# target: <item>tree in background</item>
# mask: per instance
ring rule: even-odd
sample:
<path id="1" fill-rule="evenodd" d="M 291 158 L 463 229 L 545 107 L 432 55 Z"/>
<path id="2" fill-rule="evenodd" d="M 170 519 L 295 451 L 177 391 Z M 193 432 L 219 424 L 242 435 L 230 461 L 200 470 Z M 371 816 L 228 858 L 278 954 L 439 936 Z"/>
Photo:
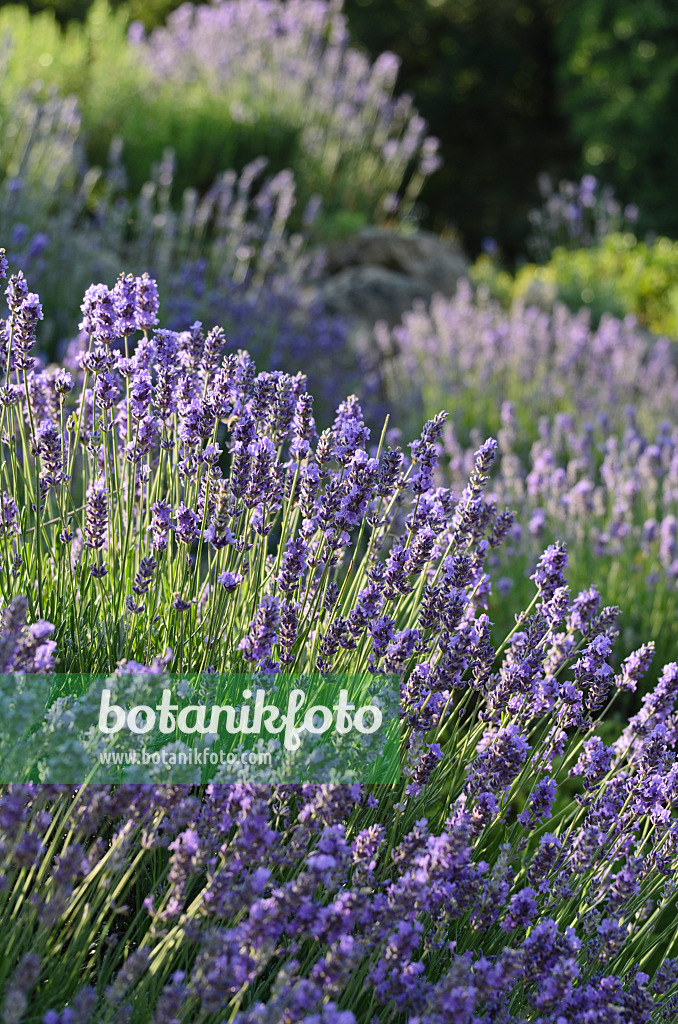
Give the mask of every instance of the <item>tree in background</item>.
<path id="1" fill-rule="evenodd" d="M 567 0 L 345 0 L 352 36 L 374 53 L 388 47 L 402 58 L 400 85 L 415 94 L 418 108 L 442 143 L 443 169 L 429 182 L 423 194 L 427 222 L 436 228 L 457 227 L 468 250 L 477 253 L 485 236 L 493 236 L 508 256 L 523 251 L 528 212 L 537 199 L 536 180 L 540 171 L 549 170 L 557 177 L 571 173 L 576 166 L 577 150 L 569 138 L 566 123 L 558 110 L 554 26 Z"/>
<path id="2" fill-rule="evenodd" d="M 613 185 L 622 200 L 635 203 L 641 212 L 640 228 L 678 237 L 678 206 L 675 183 L 678 178 L 678 133 L 675 126 L 678 109 L 678 4 L 673 0 L 569 0 L 565 14 L 555 29 L 563 109 L 582 154 L 582 167 Z"/>

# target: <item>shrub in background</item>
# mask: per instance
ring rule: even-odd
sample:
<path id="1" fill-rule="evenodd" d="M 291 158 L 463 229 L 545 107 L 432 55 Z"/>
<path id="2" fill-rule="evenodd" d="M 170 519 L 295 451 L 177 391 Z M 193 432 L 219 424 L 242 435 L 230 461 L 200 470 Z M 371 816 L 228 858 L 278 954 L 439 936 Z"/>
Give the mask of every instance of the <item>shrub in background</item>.
<path id="1" fill-rule="evenodd" d="M 486 255 L 479 257 L 471 270 L 471 277 L 477 285 L 483 286 L 508 309 L 513 302 L 539 304 L 549 307 L 556 301 L 564 302 L 573 312 L 583 307 L 589 308 L 594 324 L 606 313 L 621 317 L 632 315 L 644 327 L 656 334 L 678 339 L 678 244 L 665 236 L 650 243 L 641 241 L 630 231 L 609 235 L 593 247 L 573 250 L 557 247 L 545 265 L 526 264 L 513 275 L 500 269 L 495 260 Z"/>

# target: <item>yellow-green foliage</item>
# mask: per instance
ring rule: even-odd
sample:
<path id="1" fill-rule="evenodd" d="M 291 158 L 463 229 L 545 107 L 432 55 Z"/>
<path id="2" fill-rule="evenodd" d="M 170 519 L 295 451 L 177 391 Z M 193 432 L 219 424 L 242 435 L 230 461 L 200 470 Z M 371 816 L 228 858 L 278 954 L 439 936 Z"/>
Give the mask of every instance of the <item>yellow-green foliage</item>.
<path id="1" fill-rule="evenodd" d="M 135 61 L 126 41 L 126 17 L 123 11 L 112 13 L 104 0 L 97 0 L 90 10 L 86 24 L 71 22 L 63 33 L 52 12 L 46 11 L 32 16 L 24 6 L 10 5 L 0 8 L 0 38 L 4 39 L 3 56 L 0 66 L 2 77 L 2 103 L 8 105 L 18 92 L 40 82 L 46 91 L 53 87 L 62 95 L 77 95 L 83 107 L 111 101 L 122 90 L 124 99 L 130 97 L 130 79 L 138 89 L 144 73 L 139 63 Z"/>
<path id="2" fill-rule="evenodd" d="M 632 233 L 610 235 L 597 247 L 572 251 L 557 247 L 548 264 L 541 266 L 529 264 L 519 269 L 515 276 L 501 270 L 486 256 L 480 257 L 472 269 L 472 278 L 476 284 L 485 286 L 507 308 L 513 301 L 549 305 L 557 298 L 574 310 L 587 304 L 597 320 L 605 311 L 621 317 L 630 313 L 652 332 L 678 338 L 678 242 L 662 237 L 651 244 L 638 241 Z"/>

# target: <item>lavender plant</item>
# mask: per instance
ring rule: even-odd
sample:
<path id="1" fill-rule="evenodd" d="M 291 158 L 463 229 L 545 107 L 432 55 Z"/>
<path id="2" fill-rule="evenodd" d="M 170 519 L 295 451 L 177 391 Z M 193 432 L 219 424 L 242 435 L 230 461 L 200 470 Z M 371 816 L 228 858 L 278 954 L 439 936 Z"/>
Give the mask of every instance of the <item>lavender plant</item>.
<path id="1" fill-rule="evenodd" d="M 667 664 L 639 712 L 613 743 L 601 737 L 599 723 L 619 694 L 637 688 L 653 657 L 651 643 L 630 655 L 616 675 L 609 663 L 619 615 L 589 591 L 570 595 L 564 545 L 549 545 L 534 570 L 534 598 L 496 648 L 490 635 L 488 556 L 512 530 L 514 517 L 491 502 L 486 489 L 499 444 L 489 439 L 476 450 L 469 480 L 457 498 L 434 480 L 446 414 L 429 420 L 407 456 L 381 441 L 373 447 L 355 396 L 342 403 L 332 425 L 318 434 L 303 377 L 257 371 L 246 352 L 229 352 L 220 328 L 177 333 L 157 326 L 157 291 L 151 277 L 121 276 L 113 289 L 93 284 L 84 296 L 81 327 L 91 338 L 77 374 L 37 365 L 33 353 L 42 312 L 39 300 L 20 273 L 8 278 L 2 400 L 2 609 L 0 667 L 23 701 L 27 674 L 60 668 L 153 675 L 215 668 L 287 676 L 311 665 L 318 670 L 386 671 L 401 677 L 402 781 L 394 787 L 260 785 L 255 773 L 231 785 L 83 787 L 11 785 L 0 794 L 3 948 L 0 976 L 3 1019 L 58 1024 L 298 1020 L 344 1024 L 383 1021 L 649 1022 L 671 1021 L 678 1010 L 678 967 L 674 921 L 678 850 L 675 808 L 676 663 Z"/>
<path id="2" fill-rule="evenodd" d="M 542 203 L 541 207 L 530 211 L 529 217 L 532 233 L 528 239 L 528 247 L 531 255 L 539 262 L 547 262 L 556 247 L 562 246 L 568 249 L 588 248 L 600 243 L 607 235 L 633 229 L 639 214 L 638 208 L 631 203 L 623 207 L 615 197 L 614 189 L 608 185 L 602 186 L 593 174 L 584 175 L 580 182 L 560 181 L 556 187 L 548 174 L 541 174 L 537 182 Z"/>
<path id="3" fill-rule="evenodd" d="M 195 189 L 185 191 L 178 210 L 174 192 L 175 158 L 168 150 L 153 177 L 135 198 L 126 198 L 121 146 L 113 146 L 105 172 L 87 167 L 76 105 L 53 98 L 46 103 L 26 94 L 16 108 L 14 145 L 7 148 L 5 174 L 0 171 L 0 230 L 8 240 L 9 257 L 46 297 L 47 316 L 38 339 L 43 352 L 65 351 L 71 341 L 71 362 L 84 339 L 73 339 L 73 325 L 84 292 L 92 277 L 114 283 L 120 264 L 139 275 L 148 267 L 167 297 L 166 324 L 181 331 L 200 317 L 222 324 L 237 347 L 245 347 L 272 369 L 301 369 L 308 366 L 308 352 L 313 350 L 312 382 L 325 407 L 332 408 L 353 382 L 370 380 L 364 359 L 348 349 L 348 324 L 327 314 L 306 296 L 304 287 L 321 266 L 309 253 L 304 235 L 290 231 L 289 220 L 296 203 L 295 181 L 289 171 L 266 177 L 267 160 L 258 158 L 239 175 L 226 170 L 202 198 Z M 317 201 L 304 214 L 308 229 L 319 208 Z M 71 261 L 60 258 L 64 247 L 71 253 Z"/>
<path id="4" fill-rule="evenodd" d="M 0 73 L 4 86 L 0 104 L 11 124 L 14 97 L 37 81 L 42 93 L 53 87 L 61 97 L 78 96 L 91 162 L 101 165 L 115 134 L 125 138 L 125 162 L 136 193 L 169 144 L 177 148 L 180 190 L 192 185 L 206 191 L 220 172 L 232 166 L 239 171 L 261 153 L 269 158 L 275 173 L 292 166 L 304 205 L 318 191 L 325 201 L 324 230 L 341 231 L 367 223 L 413 219 L 414 204 L 425 180 L 439 167 L 438 145 L 408 95 L 394 95 L 399 62 L 395 54 L 383 53 L 373 62 L 351 44 L 341 2 L 322 0 L 283 2 L 279 0 L 231 0 L 194 7 L 185 4 L 147 38 L 140 23 L 133 24 L 125 39 L 125 11 L 112 12 L 105 0 L 95 0 L 84 26 L 71 23 L 63 33 L 48 10 L 33 16 L 14 5 L 0 11 L 0 33 L 7 42 L 0 58 Z"/>
<path id="5" fill-rule="evenodd" d="M 300 182 L 320 181 L 327 211 L 345 216 L 350 212 L 366 219 L 408 218 L 425 179 L 439 167 L 438 140 L 426 135 L 426 122 L 417 114 L 410 96 L 393 96 L 400 61 L 393 53 L 382 53 L 372 65 L 365 55 L 349 45 L 348 27 L 339 3 L 322 0 L 281 2 L 274 0 L 220 0 L 207 6 L 185 4 L 169 16 L 166 24 L 146 37 L 141 24 L 132 25 L 130 39 L 153 74 L 156 88 L 171 83 L 198 95 L 216 96 L 235 121 L 247 124 L 265 116 L 294 126 L 299 134 Z"/>
<path id="6" fill-rule="evenodd" d="M 447 408 L 452 417 L 445 430 L 439 482 L 461 489 L 481 437 L 494 432 L 500 442 L 500 458 L 491 497 L 519 512 L 520 529 L 499 555 L 505 591 L 512 586 L 518 602 L 528 596 L 525 569 L 529 577 L 543 545 L 563 538 L 571 548 L 573 585 L 584 589 L 595 576 L 606 601 L 623 605 L 625 615 L 624 650 L 652 637 L 666 659 L 672 657 L 677 638 L 675 626 L 678 595 L 673 534 L 677 512 L 675 407 L 678 385 L 673 345 L 666 339 L 648 337 L 630 317 L 622 321 L 607 316 L 593 331 L 586 310 L 574 315 L 560 305 L 550 314 L 533 307 L 516 306 L 509 314 L 463 285 L 453 300 L 434 299 L 430 310 L 412 311 L 394 331 L 378 328 L 375 337 L 384 358 L 383 380 L 389 404 L 406 416 L 403 394 L 411 411 L 413 393 L 421 393 L 420 415 L 432 415 L 439 407 Z M 492 607 L 502 630 L 512 619 L 502 600 Z"/>

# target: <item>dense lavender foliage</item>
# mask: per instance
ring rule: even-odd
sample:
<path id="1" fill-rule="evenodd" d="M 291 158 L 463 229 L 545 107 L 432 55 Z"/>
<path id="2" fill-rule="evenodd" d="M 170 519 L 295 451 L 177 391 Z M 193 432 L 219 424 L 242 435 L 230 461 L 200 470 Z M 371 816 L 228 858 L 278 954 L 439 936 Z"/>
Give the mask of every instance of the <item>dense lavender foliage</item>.
<path id="1" fill-rule="evenodd" d="M 9 786 L 0 796 L 3 938 L 0 978 L 3 1019 L 46 1024 L 299 1021 L 345 1024 L 407 1020 L 424 1024 L 499 1022 L 623 1024 L 674 1020 L 678 1007 L 675 919 L 676 832 L 676 663 L 669 663 L 617 740 L 599 721 L 619 695 L 637 689 L 653 658 L 652 643 L 631 654 L 617 673 L 610 666 L 619 609 L 604 606 L 594 587 L 573 596 L 567 586 L 567 551 L 560 543 L 548 546 L 534 567 L 534 598 L 497 647 L 491 635 L 489 558 L 514 530 L 514 517 L 488 497 L 491 468 L 507 439 L 485 441 L 474 453 L 469 478 L 457 494 L 436 484 L 446 415 L 429 419 L 407 454 L 372 440 L 355 396 L 342 403 L 330 428 L 317 430 L 304 376 L 257 370 L 246 352 L 232 352 L 220 327 L 174 332 L 157 324 L 158 294 L 152 278 L 121 275 L 113 289 L 93 284 L 83 298 L 81 328 L 91 339 L 72 373 L 33 362 L 42 304 L 19 273 L 7 281 L 2 390 L 2 613 L 0 657 L 5 674 L 60 668 L 162 674 L 172 667 L 290 674 L 304 667 L 397 673 L 401 681 L 403 781 L 394 787 L 259 785 L 255 775 L 201 790 L 178 785 L 69 788 L 31 784 Z"/>
<path id="2" fill-rule="evenodd" d="M 346 212 L 366 205 L 374 208 L 373 216 L 407 215 L 425 179 L 439 167 L 438 141 L 426 134 L 426 123 L 417 113 L 410 96 L 393 97 L 400 60 L 392 53 L 382 53 L 372 65 L 365 55 L 349 45 L 349 34 L 340 3 L 314 0 L 220 0 L 207 6 L 184 4 L 169 16 L 167 26 L 155 29 L 147 39 L 140 24 L 133 25 L 129 35 L 160 84 L 168 80 L 188 88 L 202 86 L 229 106 L 234 121 L 256 121 L 262 110 L 293 123 L 299 130 L 301 151 L 322 182 L 327 205 Z"/>
<path id="3" fill-rule="evenodd" d="M 543 544 L 562 538 L 570 547 L 573 584 L 582 588 L 595 580 L 608 601 L 621 604 L 625 612 L 624 649 L 652 637 L 665 658 L 676 650 L 678 598 L 675 527 L 678 510 L 678 434 L 675 423 L 678 377 L 673 343 L 638 329 L 633 319 L 604 318 L 596 330 L 591 328 L 587 309 L 575 314 L 558 305 L 551 314 L 534 307 L 515 306 L 510 314 L 464 285 L 453 300 L 435 299 L 428 310 L 411 311 L 392 332 L 378 327 L 375 338 L 384 357 L 382 377 L 388 404 L 399 410 L 401 420 L 412 410 L 414 388 L 420 389 L 421 414 L 430 415 L 441 406 L 451 413 L 444 433 L 438 482 L 460 488 L 472 464 L 475 447 L 489 432 L 498 436 L 500 453 L 491 497 L 517 511 L 519 523 L 496 562 L 502 565 L 502 590 L 513 588 L 517 601 L 528 595 L 523 571 L 531 572 Z M 503 628 L 510 621 L 500 600 L 492 608 Z"/>

